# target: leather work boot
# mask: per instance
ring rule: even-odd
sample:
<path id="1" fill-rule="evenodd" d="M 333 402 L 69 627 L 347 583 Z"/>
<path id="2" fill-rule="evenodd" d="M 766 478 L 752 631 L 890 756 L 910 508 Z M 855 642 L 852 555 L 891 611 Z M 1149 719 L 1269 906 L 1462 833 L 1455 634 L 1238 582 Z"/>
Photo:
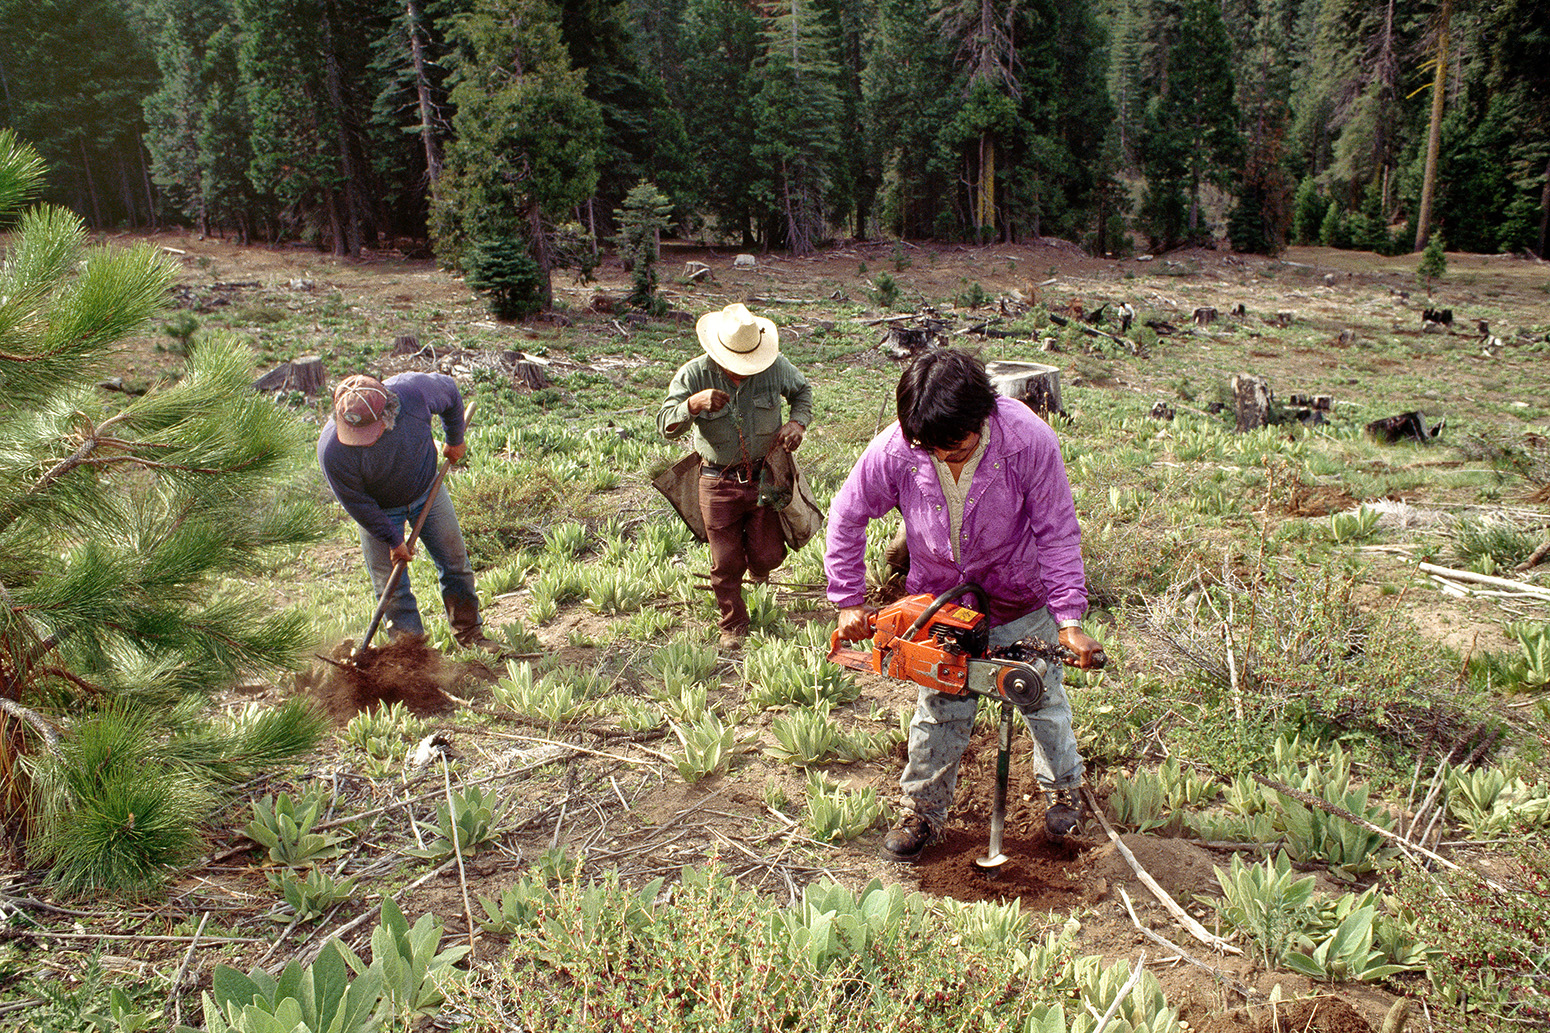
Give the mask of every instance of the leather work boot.
<path id="1" fill-rule="evenodd" d="M 455 638 L 461 648 L 482 650 L 491 653 L 498 657 L 504 657 L 510 652 L 504 644 L 488 637 L 484 633 L 482 627 L 476 627 L 469 632 L 455 633 Z"/>
<path id="2" fill-rule="evenodd" d="M 1044 797 L 1046 806 L 1045 819 L 1046 833 L 1053 838 L 1064 838 L 1081 834 L 1084 809 L 1084 805 L 1079 786 L 1069 786 L 1044 791 Z"/>
<path id="3" fill-rule="evenodd" d="M 723 629 L 719 636 L 719 647 L 722 651 L 732 653 L 741 651 L 745 642 L 746 632 L 742 631 Z"/>
<path id="4" fill-rule="evenodd" d="M 913 812 L 906 812 L 884 838 L 879 853 L 884 859 L 902 863 L 915 863 L 928 845 L 935 839 L 934 831 L 926 818 Z"/>

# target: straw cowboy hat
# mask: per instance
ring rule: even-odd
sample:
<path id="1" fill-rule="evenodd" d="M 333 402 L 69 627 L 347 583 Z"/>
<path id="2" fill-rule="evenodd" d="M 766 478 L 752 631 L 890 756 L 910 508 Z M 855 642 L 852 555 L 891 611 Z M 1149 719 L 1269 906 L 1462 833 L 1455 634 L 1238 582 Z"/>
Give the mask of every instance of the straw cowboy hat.
<path id="1" fill-rule="evenodd" d="M 697 335 L 706 354 L 721 367 L 738 376 L 751 376 L 768 368 L 779 355 L 778 336 L 775 324 L 769 319 L 752 315 L 743 304 L 735 303 L 721 310 L 707 313 L 699 318 L 696 325 Z"/>

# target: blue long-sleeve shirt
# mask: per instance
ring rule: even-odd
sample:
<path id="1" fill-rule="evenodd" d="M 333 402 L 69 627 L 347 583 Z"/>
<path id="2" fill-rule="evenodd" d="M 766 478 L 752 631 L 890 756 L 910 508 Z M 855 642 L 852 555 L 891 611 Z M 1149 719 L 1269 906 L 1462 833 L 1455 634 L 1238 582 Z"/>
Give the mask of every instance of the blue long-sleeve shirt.
<path id="1" fill-rule="evenodd" d="M 399 399 L 399 410 L 394 428 L 386 431 L 370 446 L 351 446 L 339 442 L 332 417 L 322 428 L 317 448 L 319 462 L 330 489 L 351 517 L 370 533 L 393 548 L 404 542 L 402 522 L 389 521 L 384 510 L 406 506 L 427 493 L 436 476 L 438 453 L 432 428 L 432 416 L 440 416 L 447 445 L 463 444 L 465 431 L 463 401 L 455 379 L 439 373 L 405 372 L 388 378 L 383 384 Z"/>

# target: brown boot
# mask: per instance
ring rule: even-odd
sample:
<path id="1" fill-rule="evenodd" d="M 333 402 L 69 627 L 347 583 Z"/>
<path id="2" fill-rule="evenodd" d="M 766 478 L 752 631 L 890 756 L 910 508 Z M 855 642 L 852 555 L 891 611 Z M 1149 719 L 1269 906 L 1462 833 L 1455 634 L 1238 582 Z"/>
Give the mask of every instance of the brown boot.
<path id="1" fill-rule="evenodd" d="M 1050 837 L 1060 839 L 1080 835 L 1083 829 L 1084 804 L 1079 786 L 1068 786 L 1044 791 L 1046 808 L 1045 817 L 1046 832 Z"/>
<path id="2" fill-rule="evenodd" d="M 924 817 L 912 811 L 904 813 L 898 822 L 886 835 L 880 849 L 880 856 L 887 860 L 903 863 L 915 863 L 929 844 L 936 838 L 930 822 Z"/>

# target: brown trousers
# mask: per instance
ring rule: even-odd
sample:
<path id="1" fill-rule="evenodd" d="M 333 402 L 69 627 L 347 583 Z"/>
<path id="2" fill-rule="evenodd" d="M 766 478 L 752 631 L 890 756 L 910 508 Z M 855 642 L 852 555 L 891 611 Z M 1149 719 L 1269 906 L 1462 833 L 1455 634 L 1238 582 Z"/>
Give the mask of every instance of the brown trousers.
<path id="1" fill-rule="evenodd" d="M 744 479 L 731 472 L 724 476 L 700 475 L 699 498 L 711 554 L 711 585 L 720 610 L 719 628 L 745 634 L 750 622 L 742 592 L 742 582 L 745 572 L 761 580 L 782 563 L 787 553 L 777 510 L 757 504 L 759 484 L 757 474 Z"/>

